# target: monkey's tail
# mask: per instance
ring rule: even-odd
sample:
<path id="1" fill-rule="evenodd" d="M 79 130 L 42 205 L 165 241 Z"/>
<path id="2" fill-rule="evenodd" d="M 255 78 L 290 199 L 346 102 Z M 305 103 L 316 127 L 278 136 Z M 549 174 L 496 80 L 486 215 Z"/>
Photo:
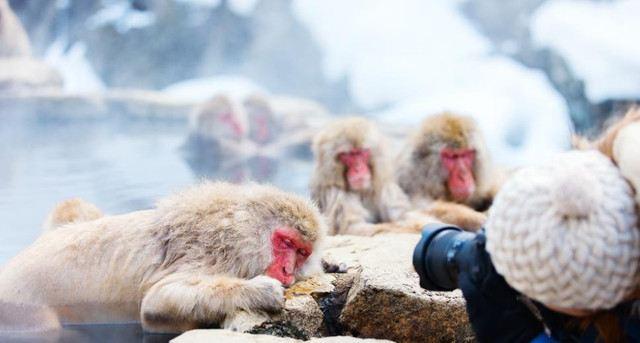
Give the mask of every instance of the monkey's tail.
<path id="1" fill-rule="evenodd" d="M 43 225 L 44 232 L 46 232 L 54 230 L 66 224 L 82 222 L 94 220 L 103 217 L 103 213 L 95 205 L 78 198 L 74 198 L 59 202 L 49 214 Z"/>

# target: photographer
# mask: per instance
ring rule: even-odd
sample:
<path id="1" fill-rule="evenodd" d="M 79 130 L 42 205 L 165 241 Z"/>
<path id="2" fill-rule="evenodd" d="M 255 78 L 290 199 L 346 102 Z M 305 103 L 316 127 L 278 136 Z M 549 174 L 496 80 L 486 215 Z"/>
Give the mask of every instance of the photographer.
<path id="1" fill-rule="evenodd" d="M 467 302 L 468 315 L 477 337 L 481 342 L 596 342 L 640 341 L 640 319 L 634 300 L 639 299 L 640 233 L 632 189 L 611 161 L 596 151 L 575 151 L 563 154 L 546 166 L 521 170 L 508 181 L 498 195 L 490 211 L 485 231 L 475 235 L 445 225 L 426 227 L 414 254 L 414 262 L 424 288 L 435 290 L 461 289 Z"/>

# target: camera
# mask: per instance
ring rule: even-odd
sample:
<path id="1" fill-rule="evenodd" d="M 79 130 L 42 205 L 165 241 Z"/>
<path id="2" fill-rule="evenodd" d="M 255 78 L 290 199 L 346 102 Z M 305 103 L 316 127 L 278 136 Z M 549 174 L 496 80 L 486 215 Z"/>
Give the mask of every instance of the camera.
<path id="1" fill-rule="evenodd" d="M 464 231 L 458 227 L 446 224 L 429 224 L 423 227 L 421 239 L 414 250 L 413 259 L 413 265 L 420 278 L 420 286 L 425 289 L 436 291 L 450 291 L 458 288 L 458 276 L 461 271 L 467 271 L 477 275 L 483 268 L 478 265 L 479 255 L 484 249 L 485 238 L 484 230 L 474 233 Z"/>

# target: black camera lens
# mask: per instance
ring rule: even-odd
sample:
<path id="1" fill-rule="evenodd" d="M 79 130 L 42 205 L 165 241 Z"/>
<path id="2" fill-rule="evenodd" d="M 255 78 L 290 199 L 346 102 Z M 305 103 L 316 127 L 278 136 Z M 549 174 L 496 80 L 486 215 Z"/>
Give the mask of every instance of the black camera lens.
<path id="1" fill-rule="evenodd" d="M 474 238 L 476 234 L 464 231 L 457 227 L 445 224 L 430 224 L 423 227 L 422 236 L 414 251 L 413 262 L 414 267 L 420 278 L 420 286 L 425 289 L 437 291 L 449 291 L 458 288 L 457 281 L 457 277 L 461 263 L 466 265 L 465 261 L 459 261 L 459 259 L 472 258 L 469 256 L 458 256 L 464 246 Z"/>

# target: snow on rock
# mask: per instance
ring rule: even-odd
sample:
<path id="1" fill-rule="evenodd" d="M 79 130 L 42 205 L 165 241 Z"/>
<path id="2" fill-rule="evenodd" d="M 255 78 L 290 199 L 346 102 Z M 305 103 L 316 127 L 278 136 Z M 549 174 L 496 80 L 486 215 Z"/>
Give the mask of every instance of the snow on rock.
<path id="1" fill-rule="evenodd" d="M 491 44 L 476 32 L 471 26 L 456 10 L 456 4 L 460 1 L 442 0 L 432 1 L 408 0 L 391 3 L 383 0 L 356 0 L 352 1 L 328 0 L 324 1 L 298 0 L 294 5 L 294 10 L 311 31 L 322 46 L 326 57 L 325 68 L 328 76 L 335 79 L 348 75 L 351 82 L 351 91 L 360 105 L 371 107 L 413 96 L 417 96 L 446 87 L 458 87 L 462 66 L 487 53 Z"/>
<path id="2" fill-rule="evenodd" d="M 104 8 L 97 12 L 87 20 L 87 24 L 88 28 L 93 29 L 107 25 L 113 25 L 119 33 L 124 33 L 134 28 L 139 28 L 146 27 L 153 24 L 155 21 L 155 17 L 153 13 L 146 11 L 140 11 L 133 8 L 128 0 L 110 0 Z"/>
<path id="3" fill-rule="evenodd" d="M 551 155 L 568 147 L 571 129 L 567 106 L 541 72 L 526 68 L 509 59 L 495 54 L 489 41 L 478 33 L 457 9 L 461 1 L 441 0 L 428 1 L 414 0 L 397 1 L 391 7 L 387 1 L 355 0 L 346 2 L 338 0 L 298 0 L 293 4 L 297 15 L 310 29 L 322 47 L 325 54 L 325 71 L 328 77 L 335 79 L 347 76 L 356 102 L 366 108 L 386 108 L 373 114 L 383 121 L 410 124 L 418 123 L 426 116 L 442 110 L 458 111 L 475 117 L 487 138 L 487 142 L 498 163 L 509 165 L 518 165 Z"/>
<path id="4" fill-rule="evenodd" d="M 404 101 L 390 108 L 373 114 L 383 122 L 413 124 L 418 124 L 426 116 L 443 111 L 451 111 L 473 117 L 485 135 L 486 141 L 495 161 L 504 166 L 516 166 L 551 157 L 554 153 L 567 149 L 569 145 L 571 125 L 563 98 L 551 88 L 542 72 L 530 70 L 506 58 L 492 58 L 479 65 L 476 72 L 480 74 L 476 82 L 457 89 L 446 89 L 440 92 L 431 93 L 416 99 Z"/>
<path id="5" fill-rule="evenodd" d="M 250 15 L 257 4 L 259 0 L 229 0 L 228 4 L 231 10 L 240 15 Z M 178 2 L 189 4 L 195 6 L 203 7 L 207 7 L 211 8 L 216 7 L 223 2 L 220 0 L 175 0 Z"/>
<path id="6" fill-rule="evenodd" d="M 263 94 L 268 92 L 251 80 L 241 76 L 216 76 L 214 77 L 202 78 L 186 80 L 173 84 L 165 88 L 163 92 L 170 96 L 186 101 L 202 102 L 219 93 L 223 93 L 234 98 L 243 98 L 254 93 Z"/>
<path id="7" fill-rule="evenodd" d="M 539 45 L 548 47 L 557 51 L 566 59 L 577 76 L 585 81 L 587 94 L 591 101 L 598 102 L 613 98 L 640 98 L 640 46 L 637 42 L 640 31 L 640 1 L 634 0 L 603 2 L 559 0 L 547 2 L 537 10 L 532 19 L 532 33 L 534 41 Z"/>
<path id="8" fill-rule="evenodd" d="M 61 74 L 64 81 L 64 90 L 68 92 L 83 93 L 88 93 L 101 91 L 105 90 L 105 85 L 93 68 L 91 64 L 86 58 L 86 45 L 81 42 L 74 43 L 70 48 L 66 49 L 66 44 L 64 40 L 60 39 L 51 44 L 47 50 L 44 57 L 45 62 L 56 69 Z"/>

